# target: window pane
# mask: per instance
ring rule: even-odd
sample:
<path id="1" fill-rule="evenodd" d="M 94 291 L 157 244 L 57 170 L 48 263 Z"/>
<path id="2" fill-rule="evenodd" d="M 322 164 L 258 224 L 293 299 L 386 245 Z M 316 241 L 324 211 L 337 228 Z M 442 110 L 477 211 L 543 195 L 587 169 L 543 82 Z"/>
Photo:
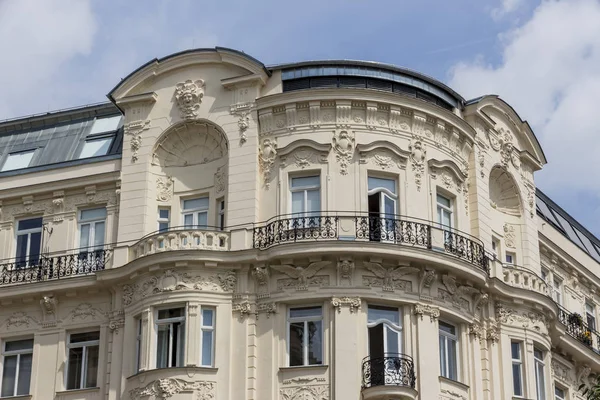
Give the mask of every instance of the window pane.
<path id="1" fill-rule="evenodd" d="M 117 116 L 109 117 L 105 118 L 101 118 L 94 120 L 92 127 L 89 134 L 91 135 L 105 132 L 109 132 L 117 130 L 120 122 L 123 116 Z"/>
<path id="2" fill-rule="evenodd" d="M 542 360 L 543 362 L 543 352 L 541 350 L 537 349 L 534 348 L 534 357 L 539 360 Z"/>
<path id="3" fill-rule="evenodd" d="M 20 231 L 34 229 L 41 229 L 42 227 L 43 222 L 42 218 L 33 218 L 35 219 L 20 220 L 18 223 L 18 230 Z"/>
<path id="4" fill-rule="evenodd" d="M 512 366 L 513 380 L 513 392 L 515 396 L 523 396 L 522 389 L 521 372 L 521 368 L 520 364 L 513 364 Z"/>
<path id="5" fill-rule="evenodd" d="M 81 215 L 80 221 L 99 220 L 105 219 L 107 215 L 107 213 L 106 208 L 99 208 L 95 209 L 81 210 Z"/>
<path id="6" fill-rule="evenodd" d="M 82 224 L 84 225 L 80 225 L 80 247 L 89 247 L 90 243 L 89 244 L 90 230 L 90 224 Z"/>
<path id="7" fill-rule="evenodd" d="M 212 366 L 213 333 L 212 331 L 202 331 L 202 366 Z"/>
<path id="8" fill-rule="evenodd" d="M 81 375 L 83 355 L 83 347 L 69 349 L 69 353 L 67 370 L 67 390 L 80 388 L 81 382 Z"/>
<path id="9" fill-rule="evenodd" d="M 157 343 L 157 368 L 166 368 L 168 365 L 168 354 L 169 350 L 168 346 L 169 342 L 169 330 L 170 324 L 167 324 L 158 326 Z"/>
<path id="10" fill-rule="evenodd" d="M 14 388 L 16 376 L 17 360 L 17 355 L 13 356 L 4 356 L 3 369 L 2 385 L 1 396 L 4 397 L 14 396 Z"/>
<path id="11" fill-rule="evenodd" d="M 70 337 L 70 343 L 78 343 L 92 341 L 99 340 L 99 332 L 95 331 L 97 332 L 91 332 L 81 333 L 71 334 Z"/>
<path id="12" fill-rule="evenodd" d="M 297 366 L 304 365 L 303 354 L 303 347 L 304 325 L 303 321 L 296 323 L 290 323 L 289 342 L 289 348 L 290 366 Z"/>
<path id="13" fill-rule="evenodd" d="M 321 307 L 305 307 L 301 308 L 296 308 L 290 309 L 290 318 L 311 317 L 320 317 L 322 314 Z"/>
<path id="14" fill-rule="evenodd" d="M 453 380 L 457 380 L 457 360 L 456 341 L 452 340 L 448 340 L 447 347 L 448 345 L 448 364 L 449 372 L 448 378 Z"/>
<path id="15" fill-rule="evenodd" d="M 320 176 L 311 176 L 309 177 L 300 177 L 292 178 L 291 183 L 291 187 L 294 188 L 298 188 L 307 187 L 311 188 L 320 186 Z"/>
<path id="16" fill-rule="evenodd" d="M 170 366 L 182 367 L 183 363 L 183 359 L 185 340 L 185 322 L 177 322 L 173 324 L 173 352 Z"/>
<path id="17" fill-rule="evenodd" d="M 213 310 L 211 309 L 203 309 L 202 312 L 202 324 L 203 326 L 212 327 L 213 325 Z"/>
<path id="18" fill-rule="evenodd" d="M 98 366 L 99 358 L 99 346 L 88 346 L 87 349 L 87 363 L 85 388 L 97 387 Z"/>
<path id="19" fill-rule="evenodd" d="M 41 250 L 41 238 L 42 232 L 35 232 L 30 234 L 29 257 L 29 264 L 31 265 L 36 263 L 39 258 Z"/>
<path id="20" fill-rule="evenodd" d="M 186 210 L 204 208 L 208 208 L 209 206 L 209 201 L 208 197 L 204 197 L 202 198 L 193 199 L 185 200 L 183 202 L 183 209 Z"/>
<path id="21" fill-rule="evenodd" d="M 158 313 L 158 319 L 163 319 L 176 318 L 185 316 L 185 309 L 183 308 L 177 308 L 173 309 L 167 309 L 159 310 Z"/>
<path id="22" fill-rule="evenodd" d="M 17 386 L 17 395 L 28 395 L 30 390 L 31 375 L 32 367 L 32 359 L 33 355 L 30 353 L 20 355 L 19 368 L 19 376 Z"/>
<path id="23" fill-rule="evenodd" d="M 107 154 L 110 147 L 112 141 L 112 137 L 108 137 L 110 138 L 106 138 L 94 140 L 88 140 L 86 141 L 79 157 L 80 159 L 85 158 L 91 157 L 102 156 Z"/>
<path id="24" fill-rule="evenodd" d="M 514 342 L 512 343 L 511 344 L 511 355 L 512 359 L 519 360 L 520 360 L 520 343 Z"/>
<path id="25" fill-rule="evenodd" d="M 307 204 L 306 211 L 320 211 L 321 208 L 320 203 L 320 191 L 318 190 L 310 190 L 308 191 L 307 192 Z"/>
<path id="26" fill-rule="evenodd" d="M 446 366 L 447 362 L 446 340 L 445 336 L 440 335 L 439 338 L 439 343 L 440 365 L 440 372 L 441 376 L 448 377 Z"/>
<path id="27" fill-rule="evenodd" d="M 23 350 L 33 350 L 33 343 L 34 343 L 33 339 L 27 339 L 25 340 L 21 340 L 6 342 L 5 345 L 5 350 L 6 352 Z"/>
<path id="28" fill-rule="evenodd" d="M 323 360 L 322 355 L 322 321 L 309 321 L 307 325 L 308 325 L 308 338 L 309 344 L 308 351 L 309 363 L 310 365 L 321 364 Z"/>
<path id="29" fill-rule="evenodd" d="M 19 264 L 23 263 L 24 264 L 26 260 L 27 254 L 27 244 L 29 235 L 25 234 L 23 235 L 19 235 L 17 238 L 17 244 L 16 255 L 17 261 Z M 25 265 L 19 265 L 19 266 L 23 266 Z"/>
<path id="30" fill-rule="evenodd" d="M 207 225 L 208 217 L 208 213 L 206 212 L 200 212 L 202 213 L 198 213 L 198 226 L 201 227 L 206 227 Z"/>
<path id="31" fill-rule="evenodd" d="M 164 219 L 168 219 L 169 217 L 169 210 L 167 209 L 160 209 L 159 212 L 159 218 Z"/>
<path id="32" fill-rule="evenodd" d="M 292 192 L 292 213 L 300 213 L 305 211 L 304 206 L 304 191 L 299 191 L 301 192 Z"/>
<path id="33" fill-rule="evenodd" d="M 368 190 L 379 189 L 377 188 L 382 188 L 386 189 L 395 194 L 396 192 L 396 184 L 395 180 L 372 177 L 368 177 Z"/>
<path id="34" fill-rule="evenodd" d="M 437 197 L 437 203 L 450 209 L 451 205 L 450 199 L 447 198 L 438 194 Z"/>
<path id="35" fill-rule="evenodd" d="M 105 234 L 105 223 L 103 222 L 96 222 L 95 225 L 94 244 L 96 247 L 100 247 L 104 244 Z"/>
<path id="36" fill-rule="evenodd" d="M 399 310 L 394 308 L 381 307 L 375 306 L 369 306 L 368 311 L 368 322 L 374 322 L 378 320 L 387 320 L 399 326 Z"/>
<path id="37" fill-rule="evenodd" d="M 19 169 L 26 168 L 29 166 L 35 150 L 27 151 L 9 154 L 2 168 L 2 171 L 6 171 Z"/>
<path id="38" fill-rule="evenodd" d="M 186 228 L 190 228 L 193 227 L 193 214 L 186 214 L 188 215 L 184 215 L 184 224 Z"/>
<path id="39" fill-rule="evenodd" d="M 557 400 L 564 400 L 565 398 L 565 394 L 564 390 L 557 387 L 555 387 L 555 395 Z"/>
<path id="40" fill-rule="evenodd" d="M 439 321 L 439 327 L 440 331 L 441 331 L 454 335 L 456 334 L 456 330 L 454 326 L 451 325 L 441 321 Z"/>
<path id="41" fill-rule="evenodd" d="M 538 391 L 537 396 L 538 394 L 538 400 L 546 400 L 545 391 L 545 381 L 544 377 L 543 364 L 539 363 L 536 363 L 536 380 Z"/>
<path id="42" fill-rule="evenodd" d="M 398 332 L 395 331 L 388 327 L 386 327 L 387 343 L 386 342 L 387 346 L 386 352 L 391 353 L 399 353 L 399 336 Z"/>
<path id="43" fill-rule="evenodd" d="M 159 231 L 164 232 L 164 231 L 168 231 L 169 227 L 169 224 L 165 222 L 160 222 L 159 225 Z"/>

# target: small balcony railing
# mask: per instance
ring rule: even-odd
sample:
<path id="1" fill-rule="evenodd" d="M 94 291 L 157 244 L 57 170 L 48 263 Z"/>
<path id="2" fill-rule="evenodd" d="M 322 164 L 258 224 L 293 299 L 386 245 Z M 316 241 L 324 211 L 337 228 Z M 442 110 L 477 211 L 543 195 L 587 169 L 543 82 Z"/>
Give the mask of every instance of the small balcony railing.
<path id="1" fill-rule="evenodd" d="M 387 353 L 380 357 L 367 357 L 363 359 L 362 366 L 362 388 L 365 389 L 378 386 L 397 386 L 415 388 L 416 378 L 414 370 L 414 363 L 412 357 L 406 355 L 394 353 Z"/>
<path id="2" fill-rule="evenodd" d="M 505 264 L 502 266 L 503 272 L 503 281 L 507 284 L 511 286 L 529 290 L 548 296 L 549 294 L 547 282 L 531 270 L 521 266 L 509 264 Z"/>
<path id="3" fill-rule="evenodd" d="M 68 254 L 54 255 L 38 255 L 27 260 L 21 259 L 2 260 L 0 263 L 0 286 L 24 283 L 30 283 L 62 279 L 77 276 L 89 275 L 101 270 L 104 270 L 112 255 L 112 250 L 106 247 L 101 249 L 78 249 L 73 251 Z"/>
<path id="4" fill-rule="evenodd" d="M 595 352 L 595 353 L 600 354 L 600 333 L 588 325 L 580 314 L 571 312 L 558 304 L 559 315 L 558 313 L 558 318 L 561 323 L 566 326 L 566 330 L 569 335 Z"/>
<path id="5" fill-rule="evenodd" d="M 281 244 L 314 241 L 367 241 L 402 245 L 443 252 L 461 259 L 474 265 L 488 272 L 488 258 L 485 253 L 483 244 L 477 239 L 451 228 L 427 221 L 402 216 L 382 217 L 378 215 L 354 213 L 316 212 L 312 215 L 282 215 L 254 226 L 253 233 L 253 247 L 262 250 Z"/>

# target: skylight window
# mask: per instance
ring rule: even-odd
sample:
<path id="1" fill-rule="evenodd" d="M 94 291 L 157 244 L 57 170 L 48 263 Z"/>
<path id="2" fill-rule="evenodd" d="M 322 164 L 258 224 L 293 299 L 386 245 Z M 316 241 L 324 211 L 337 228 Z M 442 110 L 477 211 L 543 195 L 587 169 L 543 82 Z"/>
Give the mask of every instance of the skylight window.
<path id="1" fill-rule="evenodd" d="M 79 157 L 80 159 L 85 158 L 101 156 L 108 154 L 113 137 L 108 137 L 97 139 L 87 139 Z"/>
<path id="2" fill-rule="evenodd" d="M 35 151 L 36 150 L 26 150 L 28 151 L 17 152 L 9 154 L 4 163 L 1 170 L 2 172 L 7 171 L 20 169 L 27 168 L 30 164 Z"/>
<path id="3" fill-rule="evenodd" d="M 120 115 L 104 118 L 95 119 L 90 132 L 88 135 L 93 135 L 108 132 L 116 131 L 118 128 L 122 117 Z"/>

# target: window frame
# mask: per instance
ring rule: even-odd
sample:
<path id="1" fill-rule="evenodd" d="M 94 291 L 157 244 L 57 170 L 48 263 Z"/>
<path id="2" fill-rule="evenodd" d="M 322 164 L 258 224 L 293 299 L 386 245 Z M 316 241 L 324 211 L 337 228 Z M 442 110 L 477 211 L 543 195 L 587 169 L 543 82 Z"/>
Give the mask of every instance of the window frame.
<path id="1" fill-rule="evenodd" d="M 162 233 L 166 232 L 170 229 L 171 225 L 171 208 L 167 206 L 160 206 L 157 210 L 157 230 Z M 165 219 L 165 217 L 161 217 L 161 211 L 166 211 L 168 215 Z M 166 229 L 161 229 L 161 224 L 166 224 Z"/>
<path id="2" fill-rule="evenodd" d="M 103 249 L 106 242 L 108 213 L 106 207 L 95 207 L 93 208 L 83 208 L 78 210 L 78 217 L 77 224 L 78 222 L 79 243 L 79 247 L 80 253 L 82 252 L 86 253 Z M 105 212 L 105 215 L 103 219 L 101 218 L 83 219 L 83 211 L 101 210 L 102 208 Z M 97 245 L 95 244 L 96 234 L 96 224 L 101 222 L 104 223 L 104 236 L 102 239 L 102 244 Z M 90 224 L 88 235 L 88 246 L 84 248 L 81 242 L 82 226 Z"/>
<path id="3" fill-rule="evenodd" d="M 181 212 L 182 226 L 186 229 L 207 229 L 209 221 L 210 201 L 210 197 L 207 193 L 206 195 L 200 195 L 192 197 L 186 198 L 181 198 Z M 207 202 L 206 206 L 187 209 L 185 209 L 185 202 L 193 200 L 200 200 L 203 199 L 207 199 Z M 198 220 L 198 216 L 201 212 L 206 214 L 206 225 L 200 225 Z M 188 215 L 192 215 L 192 225 L 186 225 L 185 218 Z"/>
<path id="4" fill-rule="evenodd" d="M 511 365 L 512 372 L 513 392 L 513 396 L 516 397 L 521 398 L 525 397 L 525 393 L 524 388 L 525 388 L 523 371 L 523 341 L 511 340 Z M 520 394 L 515 393 L 515 380 L 514 369 L 512 369 L 517 364 L 519 368 Z M 512 351 L 512 345 L 514 344 L 518 345 L 519 358 L 514 358 Z"/>
<path id="5" fill-rule="evenodd" d="M 155 369 L 172 368 L 176 368 L 184 366 L 186 348 L 188 311 L 186 305 L 171 304 L 155 308 L 154 318 L 155 334 Z M 159 360 L 158 356 L 159 352 L 158 338 L 160 325 L 169 325 L 169 341 L 167 351 L 167 364 L 164 368 L 158 365 Z M 181 354 L 179 354 L 180 349 L 175 349 L 176 353 L 175 366 L 169 365 L 172 359 L 173 351 L 173 324 L 177 322 L 184 322 L 180 325 L 181 339 L 180 345 L 182 345 Z M 183 309 L 183 316 L 161 319 L 159 319 L 159 312 L 165 310 L 173 310 L 175 309 Z"/>
<path id="6" fill-rule="evenodd" d="M 143 326 L 142 315 L 134 318 L 136 328 L 137 330 L 136 335 L 136 339 L 135 350 L 136 348 L 135 357 L 135 373 L 139 373 L 142 367 L 141 362 L 142 361 L 141 357 L 143 349 Z"/>
<path id="7" fill-rule="evenodd" d="M 403 311 L 402 307 L 396 307 L 377 304 L 367 304 L 367 330 L 380 324 L 384 325 L 384 346 L 388 346 L 387 333 L 386 329 L 390 329 L 398 334 L 398 341 L 397 345 L 399 354 L 403 354 L 404 348 L 404 330 Z M 397 324 L 390 320 L 385 318 L 380 318 L 370 322 L 369 319 L 369 309 L 380 309 L 397 312 L 398 318 L 398 324 Z"/>
<path id="8" fill-rule="evenodd" d="M 40 251 L 37 256 L 38 256 L 37 260 L 39 263 L 43 250 L 42 246 L 43 244 L 43 236 L 44 226 L 43 217 L 39 216 L 27 218 L 15 220 L 15 226 L 16 226 L 14 239 L 15 241 L 15 258 L 17 261 L 17 268 L 22 267 L 28 267 L 30 263 L 31 256 L 30 252 L 31 248 L 31 235 L 35 233 L 40 233 Z M 27 243 L 25 259 L 21 262 L 19 258 L 18 251 L 18 238 L 23 235 L 27 235 Z M 25 221 L 38 220 L 38 218 L 42 222 L 39 228 L 39 227 L 20 230 L 19 227 L 20 222 Z"/>
<path id="9" fill-rule="evenodd" d="M 553 296 L 552 296 L 554 301 L 558 304 L 562 306 L 563 298 L 563 279 L 562 279 L 555 274 L 553 274 L 552 277 L 551 288 Z"/>
<path id="10" fill-rule="evenodd" d="M 107 134 L 105 133 L 101 133 L 92 135 L 86 137 L 80 151 L 79 150 L 79 155 L 76 159 L 84 159 L 105 156 L 109 154 L 113 145 L 115 137 L 114 133 Z M 87 144 L 90 143 L 99 141 L 103 141 L 108 139 L 108 146 L 104 154 L 84 156 L 84 152 Z"/>
<path id="11" fill-rule="evenodd" d="M 512 252 L 505 252 L 505 264 L 512 265 L 516 265 L 516 253 Z M 510 262 L 509 260 L 509 256 L 511 260 Z"/>
<path id="12" fill-rule="evenodd" d="M 444 356 L 445 362 L 445 366 L 447 371 L 451 371 L 448 354 L 449 349 L 448 342 L 453 340 L 455 344 L 454 349 L 454 358 L 456 361 L 456 369 L 454 372 L 455 378 L 448 376 L 444 375 L 442 367 L 442 351 L 441 347 L 439 348 L 440 366 L 440 376 L 454 381 L 459 382 L 460 372 L 459 347 L 459 343 L 460 331 L 458 325 L 448 321 L 439 319 L 438 322 L 438 338 L 443 337 L 446 343 L 446 347 L 445 345 L 446 352 Z M 442 330 L 439 325 L 441 323 L 453 327 L 455 330 L 455 334 L 448 333 Z M 447 374 L 452 376 L 452 373 Z M 439 338 L 438 340 L 438 347 L 439 345 Z"/>
<path id="13" fill-rule="evenodd" d="M 217 223 L 216 225 L 219 230 L 224 230 L 225 226 L 225 211 L 226 205 L 225 200 L 222 196 L 221 198 L 217 199 Z"/>
<path id="14" fill-rule="evenodd" d="M 33 367 L 33 358 L 35 342 L 35 338 L 10 338 L 2 341 L 2 375 L 0 378 L 0 393 L 4 387 L 5 358 L 10 357 L 17 356 L 17 362 L 15 370 L 14 384 L 11 396 L 7 396 L 5 397 L 25 396 L 30 395 L 31 387 L 31 382 L 33 375 L 33 368 L 30 372 L 30 376 L 28 384 L 28 391 L 24 394 L 17 393 L 21 366 L 21 356 L 27 354 L 31 354 L 32 366 Z M 31 349 L 27 349 L 7 351 L 6 348 L 6 344 L 12 342 L 22 341 L 24 340 L 31 340 L 32 344 Z"/>
<path id="15" fill-rule="evenodd" d="M 454 218 L 455 214 L 454 210 L 455 202 L 454 198 L 437 189 L 436 192 L 436 213 L 438 225 L 440 228 L 444 229 L 444 228 L 452 230 L 455 224 Z M 449 217 L 450 225 L 446 225 L 442 223 L 442 218 L 444 213 L 448 213 Z M 446 199 L 451 206 L 447 206 L 439 202 L 439 197 Z"/>
<path id="16" fill-rule="evenodd" d="M 287 367 L 300 367 L 321 366 L 325 365 L 325 345 L 324 341 L 325 335 L 324 310 L 324 305 L 308 304 L 306 305 L 301 305 L 289 306 L 287 310 L 286 321 L 286 335 Z M 308 340 L 308 335 L 303 334 L 303 341 L 302 345 L 303 351 L 303 361 L 301 365 L 291 365 L 291 357 L 290 346 L 291 342 L 290 337 L 290 332 L 291 324 L 302 322 L 304 323 L 303 332 L 307 332 L 308 328 L 308 322 L 317 322 L 321 322 L 321 336 L 320 340 L 321 346 L 321 357 L 322 359 L 320 364 L 310 364 L 309 351 L 310 346 Z M 305 309 L 308 308 L 319 308 L 321 313 L 320 316 L 296 317 L 291 317 L 291 310 L 296 309 Z"/>
<path id="17" fill-rule="evenodd" d="M 537 347 L 534 346 L 533 356 L 534 360 L 534 369 L 536 392 L 536 400 L 544 400 L 546 399 L 545 368 L 545 362 L 546 352 Z M 537 352 L 541 353 L 542 358 L 538 358 L 535 353 Z M 541 379 L 542 382 L 540 382 L 540 375 Z"/>
<path id="18" fill-rule="evenodd" d="M 585 305 L 586 321 L 588 328 L 594 331 L 596 330 L 596 307 L 594 303 L 590 300 L 589 299 L 585 301 Z M 593 323 L 594 324 L 590 324 L 590 319 L 592 319 Z M 591 313 L 588 309 L 589 306 L 591 309 Z"/>
<path id="19" fill-rule="evenodd" d="M 37 148 L 33 148 L 35 149 L 29 149 L 11 152 L 6 155 L 2 164 L 2 167 L 0 168 L 0 172 L 5 172 L 18 170 L 28 168 L 30 167 L 36 153 Z M 16 155 L 18 154 L 20 155 L 25 153 L 27 153 L 27 154 L 31 153 L 31 156 L 27 164 L 27 166 L 23 167 L 19 167 L 7 169 L 5 169 L 12 155 Z"/>
<path id="20" fill-rule="evenodd" d="M 567 400 L 568 398 L 568 393 L 567 389 L 563 388 L 563 387 L 556 384 L 556 381 L 554 387 L 554 392 L 553 397 L 554 395 L 554 400 Z M 562 393 L 562 395 L 556 394 L 557 390 L 561 391 Z"/>
<path id="21" fill-rule="evenodd" d="M 100 355 L 100 344 L 101 334 L 100 330 L 86 330 L 84 331 L 76 331 L 68 333 L 66 349 L 67 362 L 65 370 L 65 386 L 66 390 L 78 390 L 99 387 L 97 386 L 89 387 L 85 386 L 87 380 L 88 352 L 89 347 L 97 346 Z M 82 354 L 81 371 L 81 376 L 79 386 L 74 388 L 68 388 L 69 366 L 69 350 L 73 348 L 83 348 Z M 71 343 L 71 338 L 73 334 L 93 333 L 98 332 L 98 340 L 87 341 L 85 342 Z M 98 362 L 97 369 L 98 374 L 100 371 L 100 365 Z M 96 382 L 98 385 L 99 381 L 98 376 L 96 376 Z"/>
<path id="22" fill-rule="evenodd" d="M 322 179 L 320 171 L 313 171 L 314 173 L 309 172 L 300 175 L 296 174 L 289 174 L 289 213 L 293 218 L 297 218 L 314 216 L 318 216 L 322 210 L 322 194 L 321 190 L 322 186 Z M 312 192 L 316 191 L 319 199 L 319 210 L 307 211 L 308 201 L 308 191 Z M 293 193 L 297 192 L 304 192 L 302 205 L 304 211 L 294 211 L 293 206 Z M 297 187 L 294 187 L 293 182 L 296 179 L 300 179 L 303 178 L 318 178 L 318 185 L 305 185 Z"/>
<path id="23" fill-rule="evenodd" d="M 215 336 L 216 328 L 216 307 L 206 306 L 200 306 L 200 332 L 201 336 L 200 341 L 200 366 L 212 368 L 215 364 L 215 350 L 216 334 Z M 209 364 L 205 364 L 203 359 L 204 353 L 204 332 L 211 332 L 211 344 L 210 349 L 211 355 L 211 359 Z M 204 325 L 204 311 L 212 311 L 212 325 Z"/>

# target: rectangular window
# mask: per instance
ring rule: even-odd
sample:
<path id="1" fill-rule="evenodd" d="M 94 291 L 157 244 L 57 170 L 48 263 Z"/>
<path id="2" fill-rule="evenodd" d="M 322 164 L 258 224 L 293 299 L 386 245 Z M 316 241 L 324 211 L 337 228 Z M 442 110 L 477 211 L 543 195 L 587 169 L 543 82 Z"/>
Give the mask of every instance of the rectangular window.
<path id="1" fill-rule="evenodd" d="M 1 397 L 9 397 L 14 396 L 29 395 L 31 378 L 33 353 L 33 339 L 26 339 L 24 340 L 4 341 L 3 354 L 3 369 L 2 380 Z"/>
<path id="2" fill-rule="evenodd" d="M 498 259 L 498 254 L 500 245 L 499 244 L 499 240 L 495 238 L 492 238 L 492 252 L 494 256 L 494 259 Z"/>
<path id="3" fill-rule="evenodd" d="M 98 386 L 97 378 L 98 374 L 99 348 L 99 341 L 100 333 L 97 331 L 93 332 L 78 333 L 69 335 L 68 349 L 67 378 L 66 386 L 67 390 L 93 388 Z"/>
<path id="4" fill-rule="evenodd" d="M 586 316 L 588 328 L 594 330 L 596 329 L 596 319 L 595 315 L 596 315 L 595 305 L 589 302 L 589 301 L 585 303 L 586 311 Z"/>
<path id="5" fill-rule="evenodd" d="M 322 307 L 302 307 L 300 308 L 290 308 L 288 318 L 288 344 L 289 366 L 296 366 L 319 365 L 323 365 L 323 332 Z"/>
<path id="6" fill-rule="evenodd" d="M 37 265 L 40 257 L 42 236 L 42 231 L 43 221 L 41 217 L 40 218 L 36 218 L 18 221 L 17 226 L 16 260 L 18 267 L 34 266 Z"/>
<path id="7" fill-rule="evenodd" d="M 112 132 L 117 130 L 119 126 L 122 116 L 118 115 L 119 116 L 115 116 L 103 118 L 99 118 L 94 120 L 92 127 L 88 135 L 93 135 L 108 132 Z"/>
<path id="8" fill-rule="evenodd" d="M 81 210 L 79 218 L 80 244 L 80 253 L 86 253 L 90 251 L 102 249 L 105 241 L 105 229 L 107 212 L 105 207 L 93 209 Z"/>
<path id="9" fill-rule="evenodd" d="M 566 400 L 566 394 L 564 389 L 560 388 L 555 385 L 555 392 L 554 399 L 557 400 Z"/>
<path id="10" fill-rule="evenodd" d="M 142 342 L 142 321 L 141 317 L 135 320 L 136 326 L 136 358 L 135 363 L 136 361 L 136 367 L 135 369 L 136 373 L 140 371 L 141 367 Z"/>
<path id="11" fill-rule="evenodd" d="M 79 159 L 87 158 L 92 157 L 102 156 L 107 154 L 113 141 L 113 136 L 109 137 L 105 137 L 96 139 L 87 139 L 83 147 L 79 156 Z"/>
<path id="12" fill-rule="evenodd" d="M 182 212 L 183 218 L 183 224 L 187 229 L 200 228 L 206 228 L 208 223 L 209 197 L 198 198 L 183 200 Z"/>
<path id="13" fill-rule="evenodd" d="M 448 198 L 439 194 L 437 196 L 437 211 L 438 223 L 443 226 L 451 228 L 453 226 L 452 207 L 452 201 Z"/>
<path id="14" fill-rule="evenodd" d="M 29 167 L 34 154 L 36 150 L 27 150 L 25 151 L 11 153 L 8 155 L 3 165 L 1 170 L 2 172 L 7 171 L 20 169 Z"/>
<path id="15" fill-rule="evenodd" d="M 505 263 L 508 264 L 515 264 L 515 258 L 516 258 L 514 253 L 510 253 L 508 251 L 505 255 Z"/>
<path id="16" fill-rule="evenodd" d="M 542 268 L 541 271 L 541 276 L 543 280 L 547 283 L 548 283 L 548 279 L 549 271 L 544 268 Z"/>
<path id="17" fill-rule="evenodd" d="M 440 374 L 444 377 L 456 381 L 458 380 L 457 361 L 457 344 L 458 340 L 457 327 L 439 320 L 439 341 L 440 363 Z"/>
<path id="18" fill-rule="evenodd" d="M 214 365 L 214 356 L 215 312 L 214 308 L 203 308 L 200 310 L 202 311 L 201 326 L 201 335 L 202 333 L 201 342 L 201 365 L 211 367 Z"/>
<path id="19" fill-rule="evenodd" d="M 158 368 L 179 367 L 183 366 L 185 331 L 185 308 L 179 308 L 157 310 L 157 317 L 156 325 L 157 337 L 157 355 L 156 360 Z"/>
<path id="20" fill-rule="evenodd" d="M 225 226 L 225 202 L 222 198 L 217 201 L 218 208 L 217 206 L 218 214 L 217 226 L 219 230 L 223 230 Z"/>
<path id="21" fill-rule="evenodd" d="M 320 187 L 320 176 L 310 176 L 306 177 L 297 177 L 291 178 L 290 188 L 291 196 L 291 208 L 293 214 L 299 214 L 302 216 L 313 216 L 318 215 L 321 208 Z"/>
<path id="22" fill-rule="evenodd" d="M 169 230 L 170 224 L 170 209 L 167 207 L 159 207 L 158 212 L 158 230 L 161 232 L 165 232 Z"/>
<path id="23" fill-rule="evenodd" d="M 513 383 L 513 392 L 514 396 L 523 397 L 523 376 L 522 353 L 522 346 L 520 342 L 511 342 L 512 373 Z"/>
<path id="24" fill-rule="evenodd" d="M 562 305 L 562 280 L 554 275 L 552 285 L 552 297 L 555 302 L 560 305 Z"/>
<path id="25" fill-rule="evenodd" d="M 535 373 L 537 396 L 537 400 L 546 400 L 545 391 L 544 365 L 544 352 L 534 347 L 534 357 Z"/>

